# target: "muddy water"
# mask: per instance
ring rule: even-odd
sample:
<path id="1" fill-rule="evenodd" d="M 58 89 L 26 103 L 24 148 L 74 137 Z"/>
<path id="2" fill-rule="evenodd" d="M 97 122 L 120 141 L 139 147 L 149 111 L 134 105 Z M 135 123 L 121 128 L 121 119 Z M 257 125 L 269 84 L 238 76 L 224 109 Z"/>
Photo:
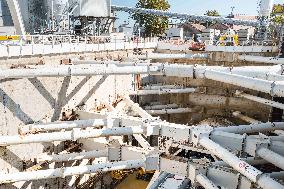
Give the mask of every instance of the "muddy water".
<path id="1" fill-rule="evenodd" d="M 132 174 L 128 176 L 122 183 L 118 185 L 116 189 L 146 189 L 149 182 L 144 181 L 142 180 L 138 180 L 136 179 L 136 175 L 134 174 Z"/>

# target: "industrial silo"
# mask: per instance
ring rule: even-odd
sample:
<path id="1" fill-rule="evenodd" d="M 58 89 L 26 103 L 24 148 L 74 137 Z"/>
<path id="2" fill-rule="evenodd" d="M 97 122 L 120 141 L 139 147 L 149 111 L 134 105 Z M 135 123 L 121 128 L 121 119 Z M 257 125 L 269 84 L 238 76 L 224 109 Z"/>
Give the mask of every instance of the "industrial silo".
<path id="1" fill-rule="evenodd" d="M 10 13 L 8 5 L 6 1 L 7 0 L 1 0 L 1 19 L 2 17 L 1 23 L 2 21 L 1 26 L 13 26 L 13 22 L 12 17 Z"/>
<path id="2" fill-rule="evenodd" d="M 18 0 L 20 6 L 21 12 L 23 19 L 26 31 L 29 33 L 37 33 L 43 31 L 46 26 L 47 15 L 47 11 L 46 4 L 44 0 Z"/>
<path id="3" fill-rule="evenodd" d="M 262 17 L 269 17 L 272 11 L 274 0 L 262 0 L 260 1 L 260 5 L 259 16 Z"/>

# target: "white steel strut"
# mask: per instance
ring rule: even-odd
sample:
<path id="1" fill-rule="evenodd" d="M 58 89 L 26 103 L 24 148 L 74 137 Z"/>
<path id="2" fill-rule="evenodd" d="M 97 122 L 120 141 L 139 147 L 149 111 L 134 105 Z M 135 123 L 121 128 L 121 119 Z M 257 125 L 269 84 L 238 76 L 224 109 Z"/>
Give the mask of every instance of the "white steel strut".
<path id="1" fill-rule="evenodd" d="M 222 23 L 238 25 L 257 26 L 260 24 L 257 21 L 241 20 L 229 18 L 222 17 L 204 16 L 190 15 L 188 14 L 176 13 L 168 11 L 164 11 L 151 9 L 137 8 L 130 7 L 120 6 L 113 5 L 112 8 L 113 10 L 120 11 L 131 12 L 136 13 L 147 14 L 151 14 L 159 16 L 172 17 L 170 18 L 186 19 L 192 21 L 196 21 L 205 22 L 205 21 Z"/>

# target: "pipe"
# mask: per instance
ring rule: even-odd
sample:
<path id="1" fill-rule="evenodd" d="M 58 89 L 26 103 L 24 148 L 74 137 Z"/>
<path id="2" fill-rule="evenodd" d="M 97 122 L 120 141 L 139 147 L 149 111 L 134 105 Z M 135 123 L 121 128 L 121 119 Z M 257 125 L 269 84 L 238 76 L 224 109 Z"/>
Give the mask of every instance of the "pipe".
<path id="1" fill-rule="evenodd" d="M 47 142 L 60 141 L 66 141 L 68 140 L 75 141 L 79 139 L 92 138 L 104 137 L 109 136 L 114 136 L 127 135 L 140 134 L 144 133 L 144 129 L 141 127 L 116 127 L 114 128 L 109 128 L 99 129 L 87 130 L 73 129 L 72 131 L 60 132 L 49 133 L 33 134 L 24 136 L 20 135 L 12 136 L 1 136 L 0 139 L 0 146 L 16 145 L 20 144 L 37 143 Z"/>
<path id="2" fill-rule="evenodd" d="M 238 60 L 252 62 L 262 63 L 273 64 L 284 64 L 284 58 L 270 57 L 255 56 L 247 55 L 239 55 L 238 58 Z"/>
<path id="3" fill-rule="evenodd" d="M 276 130 L 275 132 L 274 130 L 274 133 L 280 136 L 284 136 L 284 131 L 280 130 Z"/>
<path id="4" fill-rule="evenodd" d="M 206 189 L 219 189 L 215 184 L 204 175 L 201 173 L 196 176 L 196 181 L 202 186 Z"/>
<path id="5" fill-rule="evenodd" d="M 12 69 L 0 70 L 0 78 L 24 78 L 47 77 L 57 77 L 76 76 L 109 75 L 116 75 L 139 74 L 151 74 L 155 75 L 160 73 L 160 68 L 157 66 L 127 66 L 123 67 L 111 66 L 88 66 L 70 65 L 70 66 L 44 67 L 40 67 L 36 69 Z"/>
<path id="6" fill-rule="evenodd" d="M 284 142 L 284 136 L 269 136 L 269 138 L 273 141 L 279 141 Z"/>
<path id="7" fill-rule="evenodd" d="M 124 97 L 124 101 L 127 105 L 128 106 L 134 109 L 134 111 L 138 113 L 138 115 L 142 117 L 143 118 L 150 119 L 148 120 L 153 120 L 154 118 L 139 106 L 140 105 L 135 103 L 128 97 Z M 143 148 L 148 149 L 152 149 L 152 148 L 148 141 L 140 134 L 141 135 L 135 134 L 133 135 L 134 137 L 142 147 Z"/>
<path id="8" fill-rule="evenodd" d="M 146 139 L 140 134 L 135 134 L 133 135 L 134 137 L 141 146 L 142 148 L 147 149 L 152 149 L 151 145 L 150 145 Z"/>
<path id="9" fill-rule="evenodd" d="M 267 162 L 266 160 L 260 159 L 256 159 L 253 157 L 250 157 L 246 158 L 241 158 L 240 160 L 244 161 L 251 165 L 257 165 L 266 164 Z M 217 162 L 213 162 L 212 165 L 215 166 L 229 166 L 226 162 L 222 161 L 215 161 Z"/>
<path id="10" fill-rule="evenodd" d="M 148 85 L 141 88 L 143 90 L 155 90 L 170 89 L 181 89 L 184 87 L 180 85 L 170 85 L 156 84 L 158 85 L 151 84 L 153 85 Z"/>
<path id="11" fill-rule="evenodd" d="M 188 113 L 192 113 L 194 110 L 191 108 L 179 108 L 175 109 L 170 109 L 154 110 L 146 110 L 147 112 L 148 113 L 152 115 L 156 115 L 171 114 L 175 114 Z"/>
<path id="12" fill-rule="evenodd" d="M 136 113 L 137 111 L 137 114 L 143 118 L 151 120 L 154 119 L 153 116 L 152 116 L 146 111 L 142 109 L 139 105 L 139 104 L 133 102 L 129 97 L 125 96 L 123 99 L 123 100 L 127 105 L 128 106 L 132 108 Z"/>
<path id="13" fill-rule="evenodd" d="M 271 176 L 264 174 L 258 179 L 258 185 L 264 189 L 283 189 L 284 187 L 284 186 L 280 184 L 272 178 L 269 177 Z"/>
<path id="14" fill-rule="evenodd" d="M 284 171 L 279 171 L 281 172 L 274 172 L 269 174 L 270 177 L 277 179 L 282 179 L 283 181 L 284 175 Z"/>
<path id="15" fill-rule="evenodd" d="M 140 59 L 171 59 L 206 59 L 210 56 L 208 54 L 202 53 L 198 53 L 194 54 L 190 53 L 186 54 L 168 54 L 154 53 L 150 53 L 150 54 L 134 56 Z"/>
<path id="16" fill-rule="evenodd" d="M 19 128 L 21 134 L 23 134 L 41 131 L 56 131 L 65 129 L 66 130 L 71 130 L 75 128 L 82 128 L 93 127 L 106 126 L 107 124 L 107 119 L 94 119 L 92 120 L 77 120 L 73 121 L 59 122 L 44 124 L 36 124 L 26 125 Z"/>
<path id="17" fill-rule="evenodd" d="M 96 64 L 96 66 L 115 66 L 119 67 L 132 66 L 149 66 L 153 65 L 158 66 L 164 69 L 164 75 L 168 76 L 187 77 L 193 77 L 194 72 L 196 78 L 205 78 L 204 75 L 206 69 L 211 69 L 217 71 L 234 74 L 261 79 L 273 81 L 284 81 L 284 76 L 280 74 L 282 74 L 282 68 L 280 65 L 274 66 L 250 66 L 234 67 L 212 66 L 206 66 L 196 65 L 195 67 L 191 65 L 171 64 L 159 63 L 135 62 L 129 62 L 107 61 L 96 61 L 86 60 L 82 61 L 74 61 L 74 64 Z M 177 87 L 173 85 L 160 86 L 163 88 L 182 88 L 182 86 Z M 161 89 L 154 86 L 151 88 L 142 88 L 145 89 Z M 38 68 L 39 66 L 35 67 Z"/>
<path id="18" fill-rule="evenodd" d="M 284 104 L 270 100 L 266 99 L 251 95 L 241 92 L 238 91 L 237 93 L 236 91 L 236 95 L 239 97 L 245 98 L 253 101 L 261 103 L 261 104 L 265 104 L 265 105 L 273 107 L 284 110 Z"/>
<path id="19" fill-rule="evenodd" d="M 143 167 L 145 167 L 145 160 L 131 160 L 127 161 L 115 162 L 109 163 L 105 163 L 93 165 L 79 166 L 70 167 L 66 167 L 55 169 L 42 170 L 29 172 L 20 172 L 16 173 L 0 174 L 0 184 L 4 184 L 9 183 L 23 181 L 28 181 L 44 179 L 61 178 L 63 178 L 74 175 L 78 175 L 89 174 L 99 172 L 105 172 L 117 170 L 133 169 Z"/>
<path id="20" fill-rule="evenodd" d="M 170 109 L 174 109 L 180 107 L 176 104 L 168 104 L 166 105 L 158 105 L 146 106 L 145 105 L 143 109 L 148 110 L 155 110 Z"/>
<path id="21" fill-rule="evenodd" d="M 90 159 L 102 157 L 107 157 L 108 155 L 108 149 L 104 150 L 99 150 L 101 151 L 96 150 L 87 152 L 75 153 L 66 154 L 52 155 L 42 155 L 36 158 L 36 161 L 39 162 L 44 162 L 48 161 L 49 162 L 60 162 L 73 161 L 77 160 Z"/>
<path id="22" fill-rule="evenodd" d="M 267 161 L 282 169 L 283 171 L 284 169 L 284 157 L 283 157 L 280 155 L 264 147 L 260 147 L 262 148 L 257 149 L 256 154 Z"/>
<path id="23" fill-rule="evenodd" d="M 153 14 L 159 16 L 163 16 L 167 17 L 176 18 L 194 21 L 205 22 L 218 22 L 224 24 L 224 23 L 228 24 L 237 25 L 242 25 L 253 26 L 255 27 L 259 25 L 259 21 L 243 20 L 236 19 L 221 17 L 207 16 L 203 16 L 191 15 L 182 13 L 178 13 L 166 11 L 149 9 L 141 8 L 137 8 L 121 6 L 112 5 L 112 9 L 118 11 L 122 11 L 138 13 L 145 14 Z"/>
<path id="24" fill-rule="evenodd" d="M 194 69 L 195 71 L 195 77 L 198 78 L 206 78 L 205 75 L 206 70 L 211 70 L 218 71 L 224 73 L 237 75 L 246 76 L 250 78 L 254 78 L 272 81 L 284 81 L 284 76 L 282 75 L 281 75 L 283 70 L 282 66 L 278 65 L 274 66 L 249 66 L 233 67 L 213 66 L 204 66 L 196 65 Z"/>
<path id="25" fill-rule="evenodd" d="M 236 111 L 232 113 L 233 116 L 242 120 L 249 123 L 253 124 L 262 123 L 259 121 L 244 115 L 240 112 L 238 111 Z"/>
<path id="26" fill-rule="evenodd" d="M 265 189 L 284 189 L 284 186 L 283 186 L 260 171 L 255 168 L 244 161 L 241 160 L 226 149 L 211 140 L 207 137 L 201 137 L 199 140 L 199 144 L 216 156 L 218 157 L 228 164 L 240 173 L 245 176 L 251 181 L 256 183 L 261 187 Z"/>
<path id="27" fill-rule="evenodd" d="M 213 70 L 206 70 L 204 74 L 207 79 L 211 79 L 217 81 L 242 87 L 250 89 L 267 93 L 271 95 L 272 96 L 277 96 L 281 97 L 284 96 L 284 92 L 283 87 L 284 89 L 284 83 L 280 81 L 276 81 L 276 82 L 258 79 L 248 77 L 239 75 L 225 73 Z"/>
<path id="28" fill-rule="evenodd" d="M 170 89 L 162 88 L 164 89 L 156 90 L 141 90 L 129 92 L 131 93 L 128 95 L 140 95 L 138 96 L 147 95 L 155 95 L 172 94 L 182 94 L 189 93 L 193 93 L 197 90 L 195 88 L 191 88 L 177 89 Z"/>
<path id="29" fill-rule="evenodd" d="M 159 187 L 171 174 L 164 172 L 160 172 L 156 171 L 151 180 L 146 189 L 155 189 L 159 188 Z"/>
<path id="30" fill-rule="evenodd" d="M 281 75 L 272 73 L 268 73 L 267 76 L 267 78 L 266 79 L 270 81 L 284 81 L 284 75 Z"/>
<path id="31" fill-rule="evenodd" d="M 113 61 L 105 61 L 89 60 L 72 60 L 72 64 L 77 65 L 87 64 L 94 65 L 102 65 L 100 66 L 107 65 L 114 65 L 119 67 L 130 66 L 147 66 L 151 64 L 147 61 L 139 61 L 141 60 L 137 61 L 129 62 Z"/>
<path id="32" fill-rule="evenodd" d="M 262 123 L 247 125 L 234 126 L 226 127 L 219 127 L 214 129 L 214 131 L 221 131 L 238 134 L 250 133 L 267 132 L 277 130 L 284 130 L 284 122 L 269 122 L 267 123 Z"/>
<path id="33" fill-rule="evenodd" d="M 119 64 L 89 65 L 81 65 L 59 66 L 54 67 L 44 66 L 37 66 L 36 68 L 24 69 L 12 69 L 0 70 L 0 77 L 5 78 L 22 78 L 45 77 L 56 77 L 71 76 L 106 75 L 116 75 L 139 74 L 164 75 L 166 76 L 198 78 L 206 78 L 227 83 L 234 84 L 234 79 L 238 76 L 238 81 L 236 85 L 246 87 L 243 83 L 255 83 L 257 79 L 248 78 L 251 77 L 255 77 L 263 79 L 267 79 L 267 74 L 271 74 L 266 70 L 271 70 L 272 73 L 281 71 L 281 68 L 277 67 L 263 67 L 253 66 L 233 68 L 216 66 L 195 66 L 191 65 L 169 64 L 162 64 L 158 63 L 156 64 L 149 64 L 124 66 L 115 66 Z M 272 91 L 277 95 L 278 93 L 282 94 L 283 93 L 281 89 L 282 86 L 280 81 L 280 83 L 276 83 L 275 82 L 276 86 L 273 85 Z M 229 83 L 226 79 L 227 75 L 231 78 Z M 280 80 L 284 80 L 284 77 L 280 76 L 283 78 L 276 78 Z M 250 76 L 248 77 L 242 77 L 238 75 Z M 256 84 L 262 84 L 261 80 Z M 229 74 L 231 72 L 239 75 Z M 272 83 L 270 82 L 266 81 L 268 85 Z M 265 92 L 267 92 L 268 88 L 265 88 Z M 259 90 L 257 86 L 255 90 Z M 214 75 L 211 73 L 208 72 L 214 72 Z M 271 85 L 269 89 L 271 90 Z M 214 70 L 207 70 L 212 69 Z"/>
<path id="34" fill-rule="evenodd" d="M 141 146 L 142 148 L 151 150 L 152 148 L 150 144 L 148 142 L 142 135 L 143 134 L 133 134 L 133 136 Z M 111 113 L 117 113 L 116 110 L 112 105 L 108 104 L 109 108 L 111 109 Z"/>

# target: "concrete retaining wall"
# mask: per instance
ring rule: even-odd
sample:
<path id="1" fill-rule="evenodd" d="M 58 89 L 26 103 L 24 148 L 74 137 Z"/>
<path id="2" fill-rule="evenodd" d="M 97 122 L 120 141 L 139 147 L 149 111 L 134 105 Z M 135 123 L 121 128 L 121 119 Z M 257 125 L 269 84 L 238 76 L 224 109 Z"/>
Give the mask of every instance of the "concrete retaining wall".
<path id="1" fill-rule="evenodd" d="M 0 135 L 18 135 L 18 126 L 36 122 L 47 122 L 59 120 L 63 111 L 74 108 L 79 106 L 88 110 L 95 107 L 98 99 L 108 102 L 113 102 L 117 97 L 117 95 L 128 90 L 133 90 L 134 77 L 130 75 L 124 76 L 107 76 L 85 77 L 45 78 L 17 79 L 0 80 Z M 63 151 L 63 143 L 43 143 L 39 144 L 19 145 L 0 148 L 0 172 L 14 172 L 23 171 L 34 164 L 32 157 L 44 152 L 51 153 L 57 153 Z M 114 57 L 118 56 L 127 56 L 127 51 L 123 52 L 109 52 L 87 53 L 80 53 L 68 55 L 58 55 L 17 59 L 10 58 L 7 61 L 1 60 L 1 67 L 9 67 L 20 64 L 22 65 L 33 64 L 40 62 L 47 65 L 59 64 L 62 59 L 74 57 L 84 59 L 105 58 L 108 56 Z M 28 188 L 75 188 L 73 187 L 68 187 L 67 184 L 70 178 L 65 179 L 55 179 L 32 182 L 22 182 L 6 185 L 0 185 L 0 189 Z M 53 164 L 48 167 L 53 168 L 62 166 L 62 164 Z"/>

